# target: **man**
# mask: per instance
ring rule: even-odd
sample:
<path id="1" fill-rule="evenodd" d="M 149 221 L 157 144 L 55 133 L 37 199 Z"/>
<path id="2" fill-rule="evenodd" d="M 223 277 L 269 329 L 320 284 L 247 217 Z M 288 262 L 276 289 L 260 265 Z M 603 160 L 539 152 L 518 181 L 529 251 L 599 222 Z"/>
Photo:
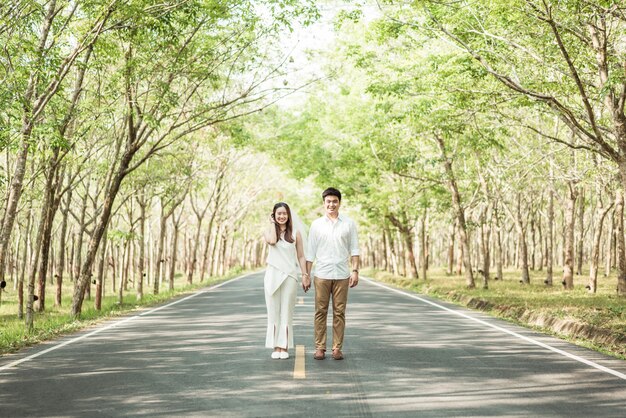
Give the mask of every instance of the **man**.
<path id="1" fill-rule="evenodd" d="M 305 255 L 306 259 L 308 277 L 303 278 L 302 285 L 305 290 L 309 290 L 311 283 L 310 277 L 312 264 L 316 261 L 314 278 L 315 294 L 315 314 L 314 323 L 315 345 L 316 351 L 314 357 L 317 361 L 325 359 L 327 327 L 326 323 L 329 304 L 332 297 L 333 315 L 333 343 L 332 357 L 336 360 L 343 360 L 342 346 L 345 326 L 345 312 L 349 287 L 354 287 L 358 284 L 359 276 L 359 254 L 358 239 L 356 223 L 344 215 L 340 215 L 341 195 L 340 191 L 334 188 L 328 188 L 322 193 L 323 203 L 326 214 L 312 223 L 308 239 L 308 247 Z"/>

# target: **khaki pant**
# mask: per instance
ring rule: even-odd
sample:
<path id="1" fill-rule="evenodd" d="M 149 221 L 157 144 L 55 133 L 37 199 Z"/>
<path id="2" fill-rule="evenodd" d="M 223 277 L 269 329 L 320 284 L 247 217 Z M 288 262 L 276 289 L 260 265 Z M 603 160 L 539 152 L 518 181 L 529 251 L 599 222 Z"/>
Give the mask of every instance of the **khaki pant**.
<path id="1" fill-rule="evenodd" d="M 345 312 L 347 301 L 349 283 L 349 279 L 337 280 L 333 280 L 321 279 L 315 276 L 314 280 L 315 292 L 315 312 L 314 325 L 315 343 L 316 349 L 326 350 L 327 330 L 327 318 L 329 303 L 332 295 L 333 317 L 333 349 L 342 349 L 345 325 Z"/>

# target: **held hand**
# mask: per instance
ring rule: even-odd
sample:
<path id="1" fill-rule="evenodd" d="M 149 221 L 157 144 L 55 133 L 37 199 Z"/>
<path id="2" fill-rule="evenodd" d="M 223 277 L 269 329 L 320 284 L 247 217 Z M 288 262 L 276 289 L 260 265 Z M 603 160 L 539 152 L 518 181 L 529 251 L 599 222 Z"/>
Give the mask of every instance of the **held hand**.
<path id="1" fill-rule="evenodd" d="M 275 224 L 276 223 L 275 220 L 273 212 L 271 215 L 270 213 L 270 219 L 269 219 L 272 224 Z"/>
<path id="2" fill-rule="evenodd" d="M 352 271 L 349 281 L 349 287 L 352 288 L 356 286 L 357 286 L 359 279 L 359 275 L 358 271 Z"/>
<path id="3" fill-rule="evenodd" d="M 311 282 L 310 278 L 307 274 L 303 274 L 305 275 L 302 275 L 302 287 L 305 293 L 309 290 L 311 286 Z"/>

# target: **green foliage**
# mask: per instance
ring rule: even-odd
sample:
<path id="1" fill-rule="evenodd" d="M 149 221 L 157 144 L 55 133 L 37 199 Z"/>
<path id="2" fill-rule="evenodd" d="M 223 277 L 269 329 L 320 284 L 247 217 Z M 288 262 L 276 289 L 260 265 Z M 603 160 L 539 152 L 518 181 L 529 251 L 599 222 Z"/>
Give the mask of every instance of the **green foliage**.
<path id="1" fill-rule="evenodd" d="M 137 238 L 137 234 L 133 231 L 125 231 L 117 229 L 109 229 L 107 233 L 108 239 L 115 244 L 123 243 L 124 242 L 133 240 Z"/>
<path id="2" fill-rule="evenodd" d="M 363 16 L 363 11 L 359 8 L 351 10 L 340 10 L 334 20 L 334 24 L 335 30 L 340 29 L 343 24 L 349 21 L 349 22 L 358 23 Z"/>

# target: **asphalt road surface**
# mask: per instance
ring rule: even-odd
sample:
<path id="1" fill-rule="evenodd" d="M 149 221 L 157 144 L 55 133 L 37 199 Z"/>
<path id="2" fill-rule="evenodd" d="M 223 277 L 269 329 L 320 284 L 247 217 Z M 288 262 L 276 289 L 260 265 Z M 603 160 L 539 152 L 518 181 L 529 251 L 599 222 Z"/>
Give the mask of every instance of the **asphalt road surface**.
<path id="1" fill-rule="evenodd" d="M 313 359 L 312 321 L 314 294 L 299 292 L 295 315 L 295 345 L 289 360 L 270 360 L 270 350 L 264 347 L 266 320 L 262 272 L 240 278 L 158 307 L 55 341 L 0 358 L 0 417 L 41 416 L 59 417 L 172 416 L 261 417 L 299 416 L 416 417 L 488 416 L 507 417 L 552 416 L 575 417 L 626 417 L 626 362 L 612 358 L 459 307 L 395 290 L 364 279 L 349 295 L 343 361 Z"/>

